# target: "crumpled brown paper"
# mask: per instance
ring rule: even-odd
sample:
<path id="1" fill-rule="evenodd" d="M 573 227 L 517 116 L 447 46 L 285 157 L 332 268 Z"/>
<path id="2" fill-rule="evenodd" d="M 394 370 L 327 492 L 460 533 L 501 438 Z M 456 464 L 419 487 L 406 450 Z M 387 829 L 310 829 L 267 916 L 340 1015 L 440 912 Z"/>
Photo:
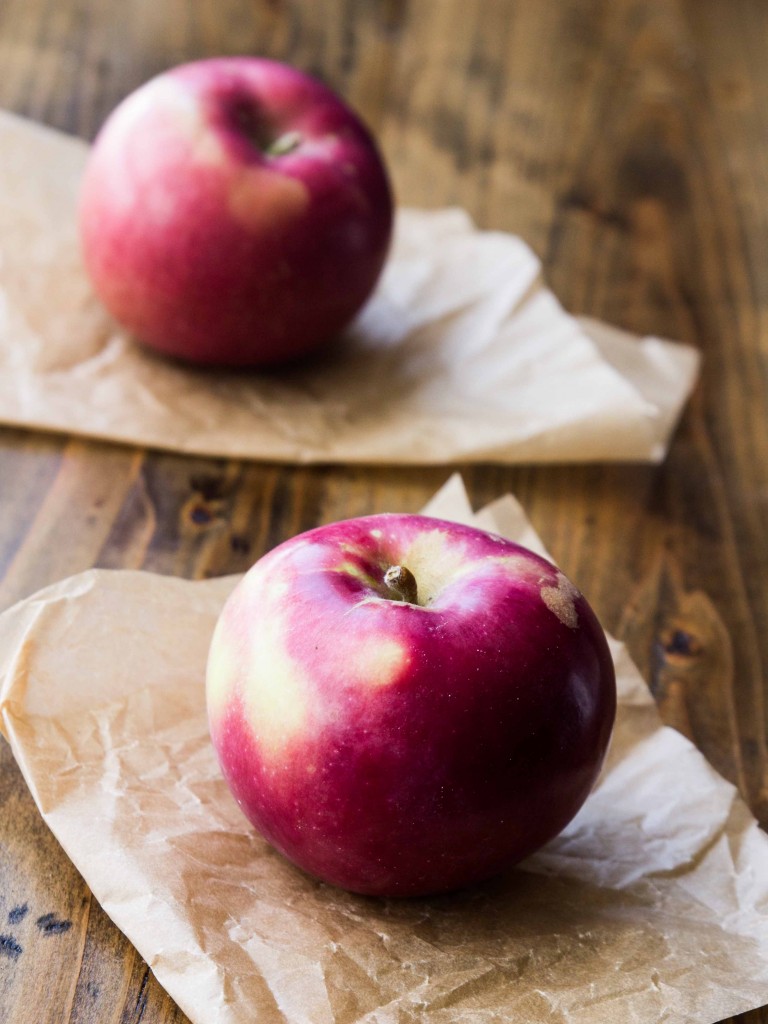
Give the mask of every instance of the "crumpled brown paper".
<path id="1" fill-rule="evenodd" d="M 768 1002 L 768 841 L 738 796 L 684 736 L 662 725 L 651 696 L 621 644 L 611 642 L 618 674 L 619 714 L 605 773 L 580 813 L 562 835 L 515 871 L 471 891 L 430 900 L 386 901 L 350 895 L 312 880 L 288 864 L 249 828 L 222 780 L 208 738 L 204 706 L 204 663 L 214 620 L 235 579 L 191 582 L 134 571 L 89 571 L 42 591 L 0 616 L 0 722 L 45 819 L 109 915 L 135 945 L 161 982 L 195 1024 L 428 1024 L 510 1022 L 580 1024 L 705 1024 Z M 425 511 L 482 525 L 541 548 L 516 501 L 506 496 L 473 518 L 459 478 L 453 477 Z"/>
<path id="2" fill-rule="evenodd" d="M 462 210 L 399 211 L 392 255 L 374 297 L 333 353 L 302 368 L 259 374 L 213 372 L 183 367 L 143 350 L 110 320 L 93 294 L 81 265 L 76 227 L 76 200 L 88 146 L 80 141 L 0 111 L 0 422 L 204 455 L 299 462 L 430 463 L 483 460 L 507 463 L 537 461 L 660 460 L 697 374 L 698 358 L 693 348 L 653 338 L 638 339 L 599 323 L 568 316 L 541 281 L 539 260 L 518 237 L 477 230 Z"/>

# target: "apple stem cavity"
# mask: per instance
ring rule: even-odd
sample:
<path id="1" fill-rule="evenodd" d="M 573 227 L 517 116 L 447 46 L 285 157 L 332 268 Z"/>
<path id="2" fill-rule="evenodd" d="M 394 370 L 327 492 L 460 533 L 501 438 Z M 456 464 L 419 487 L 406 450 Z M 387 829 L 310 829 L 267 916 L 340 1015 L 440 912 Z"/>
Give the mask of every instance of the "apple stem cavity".
<path id="1" fill-rule="evenodd" d="M 290 131 L 283 134 L 273 141 L 265 150 L 267 156 L 277 157 L 286 155 L 298 148 L 302 141 L 301 133 L 297 131 Z"/>
<path id="2" fill-rule="evenodd" d="M 247 96 L 236 95 L 232 100 L 229 115 L 233 128 L 266 157 L 279 157 L 294 151 L 303 141 L 303 135 L 297 130 L 290 130 L 275 136 L 275 127 L 265 115 L 264 111 Z"/>
<path id="3" fill-rule="evenodd" d="M 384 582 L 389 589 L 393 599 L 411 604 L 417 604 L 418 592 L 416 579 L 413 574 L 407 567 L 400 565 L 393 565 L 387 569 L 384 575 Z"/>

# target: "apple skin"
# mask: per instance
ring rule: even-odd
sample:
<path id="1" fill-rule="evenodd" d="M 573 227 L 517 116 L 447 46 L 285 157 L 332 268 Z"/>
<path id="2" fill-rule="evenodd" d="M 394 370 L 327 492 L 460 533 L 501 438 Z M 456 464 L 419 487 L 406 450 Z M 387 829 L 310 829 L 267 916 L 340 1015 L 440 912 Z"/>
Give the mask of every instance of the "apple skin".
<path id="1" fill-rule="evenodd" d="M 206 685 L 210 733 L 224 776 L 245 815 L 270 843 L 310 875 L 357 893 L 384 896 L 419 896 L 454 890 L 488 878 L 526 857 L 562 830 L 583 804 L 601 768 L 616 714 L 615 674 L 605 635 L 585 599 L 557 568 L 521 546 L 484 531 L 423 516 L 386 514 L 348 520 L 315 529 L 282 544 L 260 559 L 237 585 L 221 612 L 211 643 Z M 405 565 L 417 581 L 417 604 L 397 599 L 382 580 L 388 568 Z"/>
<path id="2" fill-rule="evenodd" d="M 296 69 L 274 61 L 250 57 L 222 57 L 181 65 L 152 79 L 126 98 L 110 115 L 96 139 L 82 181 L 78 215 L 85 268 L 107 309 L 143 343 L 161 352 L 197 364 L 236 367 L 260 367 L 294 360 L 329 344 L 354 317 L 369 296 L 383 268 L 392 234 L 393 201 L 388 175 L 375 142 L 355 113 L 324 85 Z M 285 152 L 269 152 L 276 142 Z"/>

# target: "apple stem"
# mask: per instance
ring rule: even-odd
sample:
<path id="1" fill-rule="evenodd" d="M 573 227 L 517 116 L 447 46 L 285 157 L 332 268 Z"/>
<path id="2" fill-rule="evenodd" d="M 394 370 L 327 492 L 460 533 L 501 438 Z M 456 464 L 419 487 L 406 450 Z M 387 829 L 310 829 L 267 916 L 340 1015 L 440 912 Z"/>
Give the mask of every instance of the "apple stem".
<path id="1" fill-rule="evenodd" d="M 417 604 L 417 583 L 413 574 L 407 567 L 400 565 L 393 565 L 384 573 L 384 581 L 392 593 L 393 597 L 397 600 L 412 604 Z"/>
<path id="2" fill-rule="evenodd" d="M 302 141 L 302 135 L 297 131 L 289 131 L 280 136 L 266 148 L 266 154 L 269 156 L 282 156 L 291 152 L 299 146 Z"/>

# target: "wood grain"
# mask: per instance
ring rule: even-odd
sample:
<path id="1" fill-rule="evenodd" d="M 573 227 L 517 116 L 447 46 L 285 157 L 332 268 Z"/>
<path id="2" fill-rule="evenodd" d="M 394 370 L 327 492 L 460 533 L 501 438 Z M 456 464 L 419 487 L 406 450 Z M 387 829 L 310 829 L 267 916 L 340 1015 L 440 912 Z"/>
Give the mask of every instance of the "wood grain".
<path id="1" fill-rule="evenodd" d="M 548 280 L 567 308 L 639 331 L 680 338 L 699 346 L 705 359 L 702 380 L 663 466 L 459 467 L 477 506 L 510 489 L 517 493 L 556 558 L 589 596 L 608 628 L 623 637 L 650 683 L 666 720 L 688 735 L 740 790 L 763 825 L 768 826 L 768 763 L 765 667 L 768 663 L 768 412 L 766 401 L 768 330 L 768 79 L 764 57 L 768 7 L 757 0 L 421 0 L 167 0 L 136 0 L 128 7 L 99 0 L 5 0 L 0 9 L 0 105 L 90 139 L 115 103 L 149 76 L 182 60 L 222 53 L 262 53 L 304 66 L 349 97 L 380 137 L 402 203 L 430 206 L 460 203 L 481 225 L 521 233 L 542 257 Z M 299 530 L 340 517 L 381 510 L 416 510 L 447 477 L 449 469 L 296 468 L 188 458 L 4 429 L 0 434 L 0 608 L 61 577 L 93 566 L 142 568 L 194 578 L 243 570 L 262 552 Z M 108 921 L 41 820 L 4 743 L 0 758 L 0 1020 L 18 1024 L 163 1024 L 185 1020 L 120 933 Z M 740 1024 L 768 1023 L 766 1008 L 738 1017 Z"/>

